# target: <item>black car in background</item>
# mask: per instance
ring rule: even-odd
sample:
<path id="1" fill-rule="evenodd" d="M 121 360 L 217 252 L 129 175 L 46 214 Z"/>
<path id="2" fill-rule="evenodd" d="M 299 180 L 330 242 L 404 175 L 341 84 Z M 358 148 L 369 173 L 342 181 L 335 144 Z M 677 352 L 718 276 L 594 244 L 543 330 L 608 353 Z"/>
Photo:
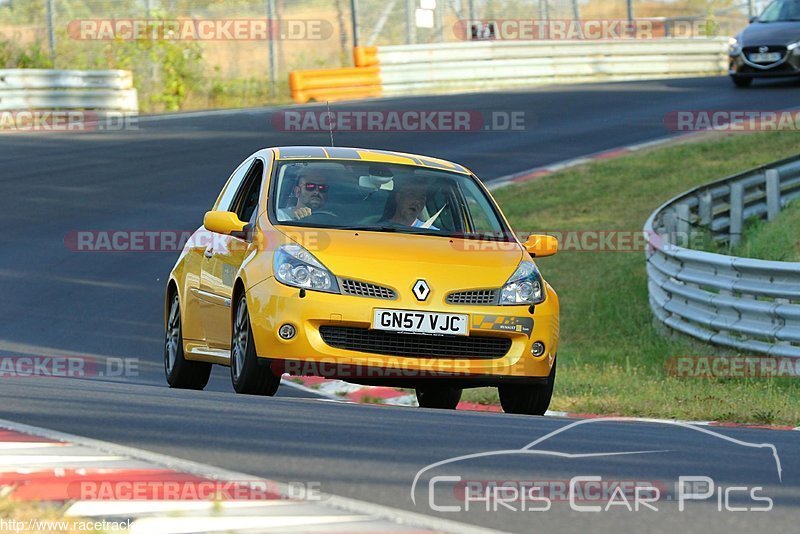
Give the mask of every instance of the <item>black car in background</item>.
<path id="1" fill-rule="evenodd" d="M 761 15 L 752 19 L 750 24 L 735 37 L 730 39 L 729 58 L 729 74 L 736 87 L 748 87 L 755 78 L 796 76 L 800 77 L 800 0 L 774 0 L 764 10 Z"/>

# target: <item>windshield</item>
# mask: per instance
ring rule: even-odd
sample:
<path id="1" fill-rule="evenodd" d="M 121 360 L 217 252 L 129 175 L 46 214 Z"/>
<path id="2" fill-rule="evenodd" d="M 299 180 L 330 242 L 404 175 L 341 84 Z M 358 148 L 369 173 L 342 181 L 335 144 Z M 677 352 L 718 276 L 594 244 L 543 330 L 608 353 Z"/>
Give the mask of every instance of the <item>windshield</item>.
<path id="1" fill-rule="evenodd" d="M 758 19 L 759 22 L 800 21 L 800 0 L 775 0 L 767 6 Z"/>
<path id="2" fill-rule="evenodd" d="M 471 176 L 423 167 L 367 162 L 321 160 L 293 160 L 278 163 L 271 193 L 273 222 L 279 224 L 332 228 L 427 234 L 451 237 L 471 237 L 505 239 L 509 234 L 493 203 Z"/>

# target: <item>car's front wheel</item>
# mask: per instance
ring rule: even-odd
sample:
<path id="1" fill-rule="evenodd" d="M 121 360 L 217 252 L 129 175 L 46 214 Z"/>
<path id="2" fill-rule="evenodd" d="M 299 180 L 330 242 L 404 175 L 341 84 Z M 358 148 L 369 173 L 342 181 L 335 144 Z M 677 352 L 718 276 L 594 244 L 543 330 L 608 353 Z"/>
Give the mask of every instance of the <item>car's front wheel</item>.
<path id="1" fill-rule="evenodd" d="M 281 377 L 274 374 L 268 361 L 257 358 L 245 294 L 242 294 L 235 307 L 232 334 L 230 369 L 233 388 L 237 393 L 254 395 L 271 396 L 275 394 L 280 384 Z"/>
<path id="2" fill-rule="evenodd" d="M 453 387 L 430 387 L 426 388 L 420 388 L 416 389 L 416 396 L 420 407 L 440 409 L 455 409 L 460 401 L 462 389 Z"/>
<path id="3" fill-rule="evenodd" d="M 179 298 L 176 292 L 171 299 L 166 331 L 165 340 L 164 365 L 167 383 L 173 388 L 201 390 L 206 386 L 211 372 L 212 364 L 203 362 L 185 360 L 182 335 L 181 312 Z"/>
<path id="4" fill-rule="evenodd" d="M 549 406 L 552 396 L 556 374 L 556 362 L 554 361 L 546 383 L 529 385 L 507 384 L 498 386 L 498 391 L 501 405 L 505 413 L 509 413 L 531 415 L 544 415 Z"/>
<path id="5" fill-rule="evenodd" d="M 736 87 L 743 88 L 748 87 L 752 84 L 753 80 L 752 78 L 746 78 L 738 76 L 731 76 L 731 79 Z"/>

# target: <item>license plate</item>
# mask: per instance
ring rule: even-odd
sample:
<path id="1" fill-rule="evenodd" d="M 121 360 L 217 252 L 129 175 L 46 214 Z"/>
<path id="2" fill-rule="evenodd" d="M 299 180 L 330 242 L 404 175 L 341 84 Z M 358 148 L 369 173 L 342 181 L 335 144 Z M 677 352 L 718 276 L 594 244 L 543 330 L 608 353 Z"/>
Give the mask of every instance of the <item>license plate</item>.
<path id="1" fill-rule="evenodd" d="M 374 309 L 372 328 L 376 330 L 381 330 L 408 333 L 450 335 L 458 335 L 465 336 L 469 334 L 468 321 L 468 315 L 404 310 Z"/>
<path id="2" fill-rule="evenodd" d="M 778 61 L 782 58 L 781 54 L 777 52 L 773 52 L 771 53 L 753 53 L 749 55 L 749 59 L 753 62 L 764 63 L 770 63 Z"/>

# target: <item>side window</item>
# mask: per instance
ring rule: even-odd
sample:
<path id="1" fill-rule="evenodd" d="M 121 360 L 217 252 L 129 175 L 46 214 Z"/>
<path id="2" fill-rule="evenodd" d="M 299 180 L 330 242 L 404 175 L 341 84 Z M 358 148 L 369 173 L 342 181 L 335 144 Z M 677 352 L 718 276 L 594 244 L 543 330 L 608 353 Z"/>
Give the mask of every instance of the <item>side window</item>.
<path id="1" fill-rule="evenodd" d="M 242 185 L 233 200 L 228 211 L 236 213 L 239 220 L 246 222 L 253 222 L 252 219 L 257 210 L 263 177 L 263 163 L 257 159 L 248 172 Z"/>
<path id="2" fill-rule="evenodd" d="M 493 213 L 493 209 L 489 201 L 477 185 L 470 180 L 464 182 L 461 190 L 466 202 L 466 208 L 470 217 L 473 228 L 472 231 L 478 233 L 498 233 L 503 231 L 498 218 L 488 216 Z"/>
<path id="3" fill-rule="evenodd" d="M 454 212 L 457 205 L 451 189 L 446 186 L 437 188 L 433 193 L 429 195 L 427 210 L 431 215 L 435 214 L 441 210 L 434 224 L 438 228 L 449 231 L 462 230 L 461 225 L 457 225 L 454 219 Z"/>
<path id="4" fill-rule="evenodd" d="M 230 177 L 225 187 L 216 202 L 213 209 L 216 211 L 228 211 L 228 208 L 237 192 L 240 188 L 242 182 L 252 164 L 253 159 L 248 159 L 237 168 Z"/>

